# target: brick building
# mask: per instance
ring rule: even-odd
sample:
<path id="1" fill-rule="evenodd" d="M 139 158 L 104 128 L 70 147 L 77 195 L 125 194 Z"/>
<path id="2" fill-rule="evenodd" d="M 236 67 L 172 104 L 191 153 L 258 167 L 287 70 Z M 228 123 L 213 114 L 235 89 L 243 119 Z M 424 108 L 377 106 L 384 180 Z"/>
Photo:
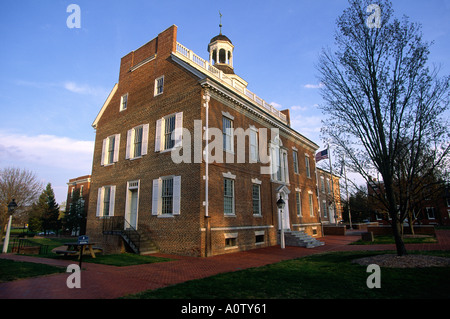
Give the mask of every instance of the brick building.
<path id="1" fill-rule="evenodd" d="M 157 37 L 121 59 L 119 78 L 93 124 L 96 133 L 87 229 L 87 234 L 108 251 L 129 248 L 141 253 L 146 251 L 145 245 L 151 242 L 162 252 L 196 256 L 207 256 L 274 245 L 279 242 L 278 233 L 282 223 L 285 230 L 302 230 L 311 236 L 321 236 L 318 212 L 314 155 L 318 146 L 290 127 L 289 110 L 279 111 L 247 89 L 247 82 L 234 73 L 234 46 L 228 38 L 220 33 L 208 43 L 209 61 L 203 59 L 176 41 L 178 28 L 174 25 L 160 33 Z M 286 203 L 281 224 L 276 202 L 281 196 Z M 141 247 L 136 250 L 136 241 Z"/>
<path id="2" fill-rule="evenodd" d="M 91 179 L 91 175 L 81 176 L 76 178 L 70 179 L 68 183 L 67 182 L 68 187 L 68 191 L 66 205 L 66 212 L 70 211 L 71 206 L 72 204 L 72 200 L 74 196 L 74 192 L 77 190 L 79 191 L 80 199 L 80 204 L 84 212 L 84 216 L 87 216 L 89 199 L 90 193 Z M 85 233 L 86 227 L 85 222 L 77 232 L 81 234 Z"/>
<path id="3" fill-rule="evenodd" d="M 342 219 L 342 214 L 343 208 L 341 203 L 340 184 L 339 186 L 340 177 L 325 170 L 317 167 L 318 188 L 320 209 L 321 221 L 324 224 L 338 224 Z M 333 190 L 334 192 L 334 199 L 333 196 Z M 331 180 L 331 175 L 333 177 Z"/>

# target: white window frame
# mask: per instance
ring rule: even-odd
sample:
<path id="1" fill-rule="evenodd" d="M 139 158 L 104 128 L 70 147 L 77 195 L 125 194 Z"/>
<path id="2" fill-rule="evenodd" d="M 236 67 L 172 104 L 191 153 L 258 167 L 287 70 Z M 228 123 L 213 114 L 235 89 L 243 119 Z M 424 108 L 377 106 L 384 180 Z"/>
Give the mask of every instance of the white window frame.
<path id="1" fill-rule="evenodd" d="M 314 207 L 313 202 L 314 204 L 313 196 L 312 192 L 308 192 L 309 203 L 310 217 L 314 217 Z"/>
<path id="2" fill-rule="evenodd" d="M 297 215 L 298 217 L 302 217 L 302 203 L 301 192 L 297 191 L 296 194 L 296 199 L 297 211 Z"/>
<path id="3" fill-rule="evenodd" d="M 223 182 L 223 206 L 224 216 L 236 216 L 235 213 L 235 179 L 228 177 L 224 177 Z M 231 205 L 232 211 L 230 212 L 226 212 L 225 209 L 225 195 L 226 197 L 225 190 L 225 185 L 226 181 L 230 181 L 232 189 L 231 190 Z M 227 198 L 230 198 L 229 194 L 228 196 L 227 194 Z"/>
<path id="4" fill-rule="evenodd" d="M 135 127 L 129 130 L 128 129 L 127 136 L 126 159 L 135 159 L 140 158 L 148 153 L 148 142 L 149 128 L 149 124 L 144 124 Z M 135 156 L 135 135 L 136 131 L 140 128 L 142 128 L 142 137 L 140 154 L 139 156 Z"/>
<path id="5" fill-rule="evenodd" d="M 436 211 L 435 207 L 426 207 L 425 210 L 427 215 L 427 219 L 433 220 L 436 219 Z M 430 217 L 430 210 L 433 216 Z"/>
<path id="6" fill-rule="evenodd" d="M 174 149 L 182 146 L 183 119 L 183 112 L 177 112 L 179 113 L 174 113 L 166 116 L 156 121 L 155 144 L 155 152 L 161 152 L 170 151 Z M 171 138 L 174 140 L 173 147 L 169 148 L 165 148 L 166 146 L 166 138 L 167 136 L 165 132 L 166 127 L 166 121 L 175 116 L 175 127 L 171 134 Z"/>
<path id="7" fill-rule="evenodd" d="M 260 184 L 252 183 L 252 208 L 253 216 L 258 217 L 262 216 L 261 205 L 261 186 Z M 258 191 L 258 199 L 257 197 L 258 205 L 258 211 L 259 212 L 255 213 L 255 205 L 254 205 L 256 200 L 253 196 L 253 193 L 254 187 L 257 187 Z"/>
<path id="8" fill-rule="evenodd" d="M 324 218 L 328 218 L 328 210 L 326 200 L 322 200 L 322 204 L 323 216 Z"/>
<path id="9" fill-rule="evenodd" d="M 271 175 L 272 181 L 275 181 L 288 184 L 289 182 L 288 158 L 288 153 L 287 149 L 283 147 L 280 139 L 276 138 L 275 140 L 270 143 L 271 157 L 271 169 L 272 173 Z"/>
<path id="10" fill-rule="evenodd" d="M 103 166 L 111 165 L 117 162 L 119 158 L 120 135 L 121 134 L 116 134 L 106 137 L 103 141 L 102 149 L 101 164 Z M 112 162 L 110 162 L 109 151 L 111 144 L 111 142 L 114 137 L 114 145 L 113 158 Z"/>
<path id="11" fill-rule="evenodd" d="M 155 79 L 154 90 L 154 96 L 157 96 L 163 94 L 164 90 L 164 75 Z M 161 88 L 161 90 L 158 89 Z"/>
<path id="12" fill-rule="evenodd" d="M 249 143 L 250 152 L 249 153 L 249 163 L 256 163 L 259 161 L 258 142 L 258 131 L 255 127 L 251 126 L 250 128 Z"/>
<path id="13" fill-rule="evenodd" d="M 128 99 L 128 93 L 125 94 L 121 96 L 120 105 L 120 111 L 123 111 L 127 109 Z"/>
<path id="14" fill-rule="evenodd" d="M 305 154 L 305 160 L 306 176 L 307 178 L 311 178 L 310 163 L 310 159 L 308 154 Z"/>
<path id="15" fill-rule="evenodd" d="M 222 119 L 222 123 L 223 143 L 223 150 L 227 152 L 234 153 L 234 119 L 228 116 L 223 115 Z M 229 121 L 230 125 L 230 127 L 225 128 L 225 121 Z"/>
<path id="16" fill-rule="evenodd" d="M 157 178 L 153 180 L 152 194 L 152 215 L 160 217 L 170 217 L 182 214 L 181 213 L 181 176 L 175 176 L 171 175 Z M 172 190 L 172 212 L 164 214 L 162 212 L 162 190 L 163 180 L 167 180 L 169 179 L 173 179 Z"/>
<path id="17" fill-rule="evenodd" d="M 298 157 L 298 151 L 294 150 L 293 151 L 293 158 L 294 172 L 295 174 L 299 174 Z"/>
<path id="18" fill-rule="evenodd" d="M 96 215 L 97 217 L 114 216 L 115 196 L 116 190 L 116 186 L 114 185 L 107 185 L 109 186 L 105 186 L 98 188 L 97 207 Z M 105 194 L 108 187 L 110 189 L 109 194 L 110 194 L 109 203 L 109 208 L 108 215 L 104 215 L 104 210 Z"/>

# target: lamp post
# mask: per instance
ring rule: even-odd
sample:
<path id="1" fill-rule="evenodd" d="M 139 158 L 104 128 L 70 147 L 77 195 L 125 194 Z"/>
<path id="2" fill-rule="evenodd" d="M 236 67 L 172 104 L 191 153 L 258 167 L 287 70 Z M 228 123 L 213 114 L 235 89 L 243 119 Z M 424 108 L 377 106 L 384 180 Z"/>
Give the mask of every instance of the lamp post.
<path id="1" fill-rule="evenodd" d="M 12 215 L 14 211 L 17 206 L 15 199 L 11 199 L 13 200 L 8 204 L 8 208 L 9 218 L 7 230 L 6 235 L 4 241 L 3 249 L 2 251 L 3 253 L 7 253 L 10 235 L 10 232 L 12 220 Z"/>
<path id="2" fill-rule="evenodd" d="M 285 204 L 284 200 L 281 198 L 281 194 L 280 197 L 276 203 L 277 206 L 280 210 L 280 219 L 281 231 L 280 240 L 281 248 L 284 249 L 285 247 L 284 229 L 283 220 L 283 211 Z"/>

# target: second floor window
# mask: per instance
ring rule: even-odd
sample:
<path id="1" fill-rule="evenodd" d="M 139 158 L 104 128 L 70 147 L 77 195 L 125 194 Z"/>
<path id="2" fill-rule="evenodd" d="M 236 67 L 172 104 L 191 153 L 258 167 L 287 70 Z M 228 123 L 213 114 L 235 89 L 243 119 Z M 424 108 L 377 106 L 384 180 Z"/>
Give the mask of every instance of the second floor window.
<path id="1" fill-rule="evenodd" d="M 155 80 L 155 85 L 154 96 L 156 96 L 162 94 L 164 89 L 164 76 L 161 76 Z"/>
<path id="2" fill-rule="evenodd" d="M 147 154 L 148 148 L 148 136 L 149 124 L 145 124 L 136 127 L 132 129 L 127 132 L 127 140 L 126 159 L 138 158 L 142 156 Z"/>
<path id="3" fill-rule="evenodd" d="M 223 150 L 233 152 L 233 121 L 227 117 L 223 117 Z"/>
<path id="4" fill-rule="evenodd" d="M 120 111 L 126 110 L 127 109 L 128 93 L 123 95 L 122 94 L 120 106 Z"/>
<path id="5" fill-rule="evenodd" d="M 118 161 L 119 151 L 120 138 L 120 134 L 115 134 L 104 139 L 103 142 L 102 150 L 101 165 L 107 165 L 112 164 Z"/>
<path id="6" fill-rule="evenodd" d="M 157 120 L 156 124 L 155 141 L 155 152 L 159 152 L 172 149 L 176 147 L 181 147 L 182 140 L 183 118 L 183 112 L 173 114 L 169 115 Z"/>
<path id="7" fill-rule="evenodd" d="M 306 171 L 306 175 L 309 179 L 310 177 L 311 179 L 310 166 L 309 156 L 305 156 L 305 161 Z"/>

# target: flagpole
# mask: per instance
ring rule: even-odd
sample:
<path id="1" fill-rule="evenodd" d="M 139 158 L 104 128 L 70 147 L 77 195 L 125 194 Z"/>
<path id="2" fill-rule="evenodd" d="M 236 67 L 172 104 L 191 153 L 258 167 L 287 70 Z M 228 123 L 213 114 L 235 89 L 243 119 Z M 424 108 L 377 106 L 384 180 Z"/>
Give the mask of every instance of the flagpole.
<path id="1" fill-rule="evenodd" d="M 330 170 L 330 174 L 332 189 L 332 203 L 334 214 L 335 223 L 337 226 L 337 214 L 335 202 L 334 183 L 333 179 L 333 175 L 331 159 L 331 153 L 329 149 L 329 143 L 327 146 L 327 152 L 329 160 Z"/>
<path id="2" fill-rule="evenodd" d="M 347 205 L 348 209 L 349 221 L 350 230 L 352 230 L 351 210 L 350 206 L 350 202 L 348 190 L 348 186 L 346 170 L 345 161 L 345 156 L 344 154 L 343 163 L 344 173 L 345 179 L 345 183 L 347 198 Z"/>

